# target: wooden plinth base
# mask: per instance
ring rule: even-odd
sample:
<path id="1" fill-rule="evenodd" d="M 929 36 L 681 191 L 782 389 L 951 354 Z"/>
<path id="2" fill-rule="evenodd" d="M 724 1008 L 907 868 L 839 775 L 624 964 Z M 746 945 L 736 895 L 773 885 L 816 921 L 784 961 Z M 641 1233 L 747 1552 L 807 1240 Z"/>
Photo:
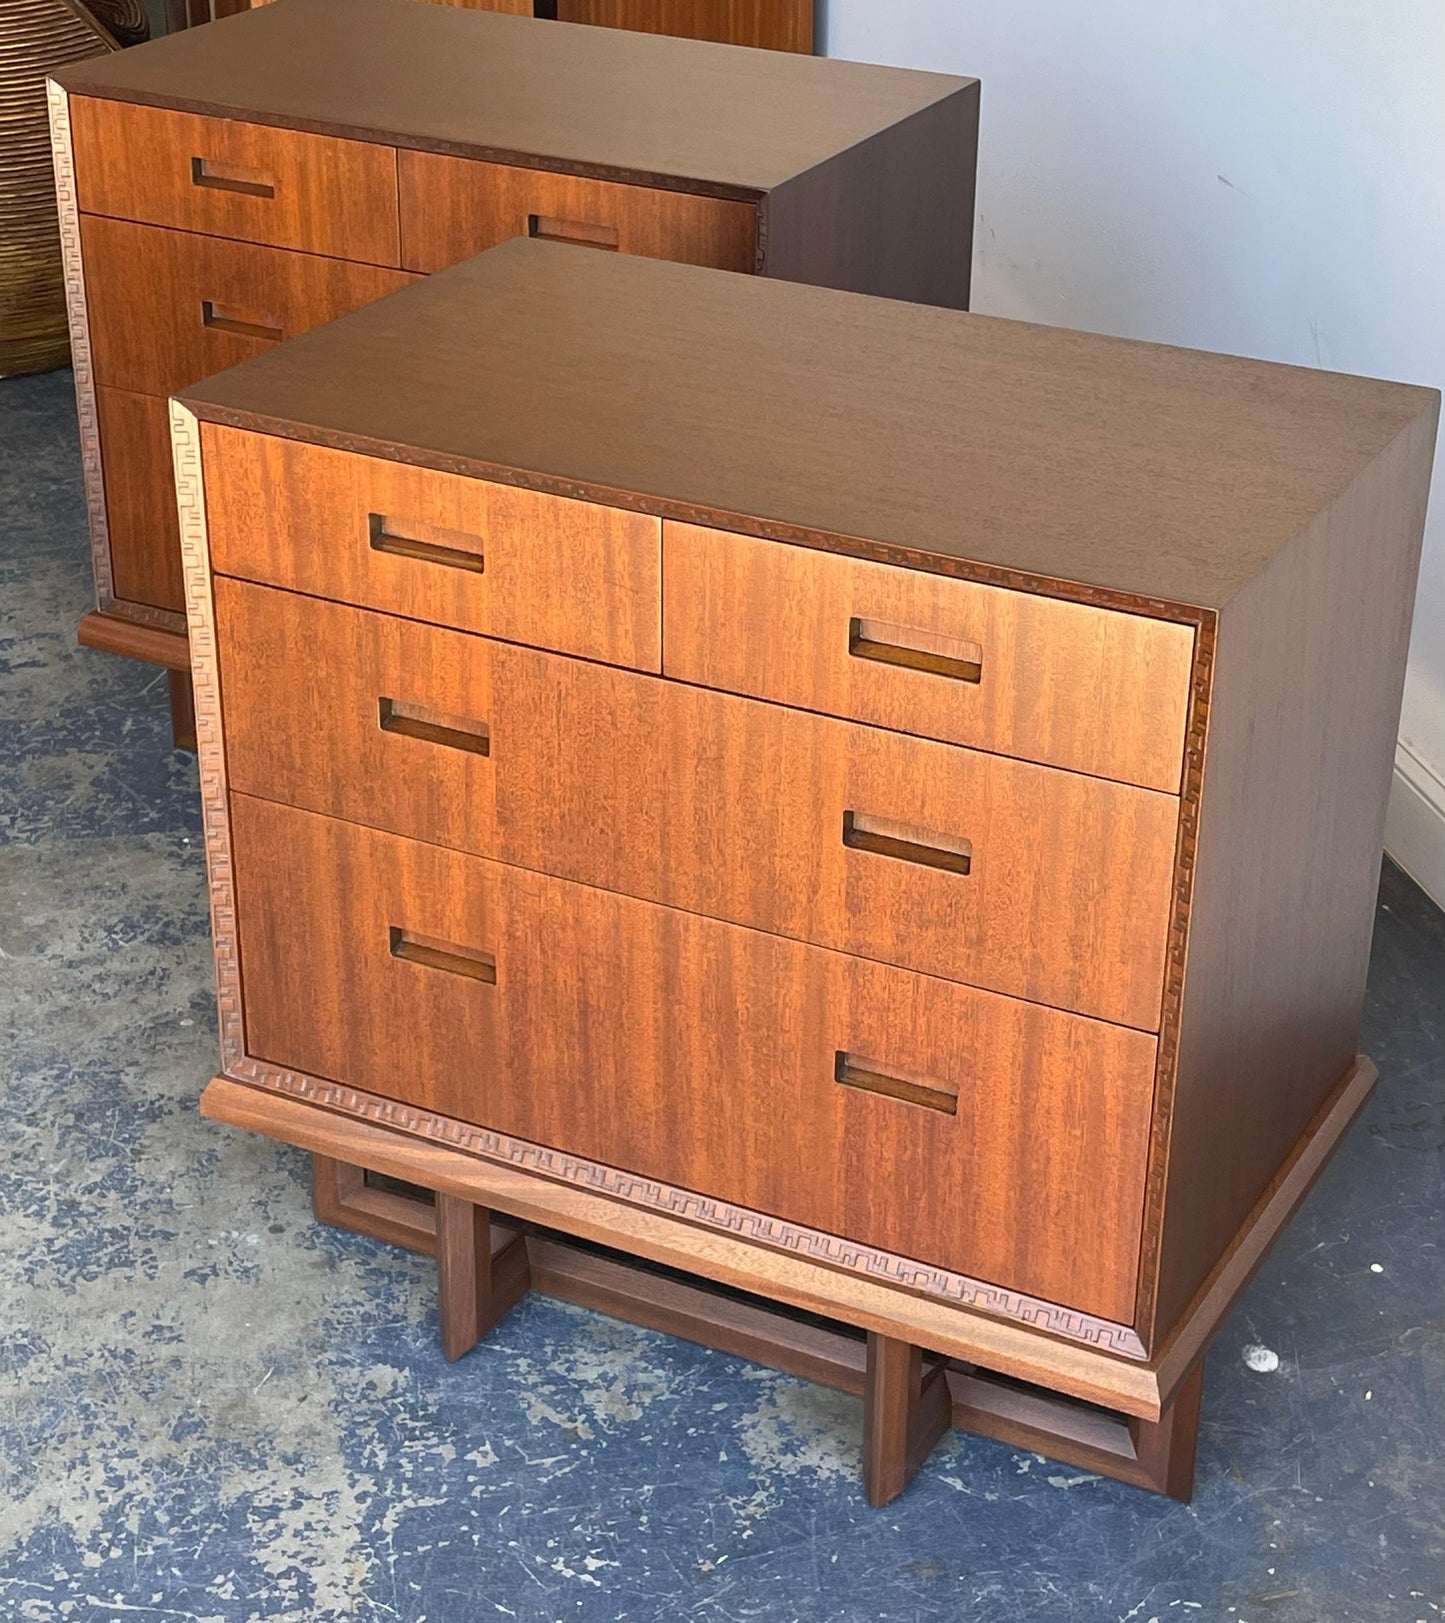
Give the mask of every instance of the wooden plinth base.
<path id="1" fill-rule="evenodd" d="M 854 1394 L 864 1400 L 863 1476 L 869 1503 L 881 1507 L 903 1491 L 950 1425 L 1186 1502 L 1192 1492 L 1203 1361 L 1196 1364 L 1156 1423 L 1127 1417 L 953 1360 L 930 1360 L 925 1350 L 886 1336 L 863 1333 L 537 1229 L 497 1220 L 469 1201 L 416 1189 L 322 1156 L 314 1156 L 316 1214 L 323 1220 L 439 1259 L 442 1349 L 448 1359 L 460 1358 L 531 1290 Z"/>
<path id="2" fill-rule="evenodd" d="M 197 752 L 196 720 L 192 684 L 189 672 L 169 671 L 169 693 L 173 741 L 175 748 L 193 753 Z"/>

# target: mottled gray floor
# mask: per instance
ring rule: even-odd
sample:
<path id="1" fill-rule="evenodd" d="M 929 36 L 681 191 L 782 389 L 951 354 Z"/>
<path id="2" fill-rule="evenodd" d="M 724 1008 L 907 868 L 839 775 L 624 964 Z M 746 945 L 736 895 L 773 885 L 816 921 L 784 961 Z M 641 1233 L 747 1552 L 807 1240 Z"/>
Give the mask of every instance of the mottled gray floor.
<path id="1" fill-rule="evenodd" d="M 1196 1502 L 1184 1508 L 978 1440 L 950 1438 L 906 1496 L 883 1514 L 866 1510 L 857 1481 L 860 1405 L 725 1357 L 532 1299 L 460 1366 L 439 1358 L 430 1265 L 312 1224 L 302 1156 L 200 1121 L 195 1099 L 213 1069 L 215 1042 L 193 762 L 170 751 L 163 677 L 73 646 L 89 580 L 68 375 L 0 383 L 0 1567 L 0 1619 L 471 1623 L 476 1620 L 981 1620 L 1223 1619 L 1238 1623 L 1437 1619 L 1445 1602 L 1445 919 L 1395 870 L 1384 874 L 1367 1041 L 1384 1074 L 1376 1100 L 1223 1333 L 1208 1364 Z M 1254 1374 L 1240 1356 L 1254 1342 L 1278 1351 L 1278 1371 Z"/>

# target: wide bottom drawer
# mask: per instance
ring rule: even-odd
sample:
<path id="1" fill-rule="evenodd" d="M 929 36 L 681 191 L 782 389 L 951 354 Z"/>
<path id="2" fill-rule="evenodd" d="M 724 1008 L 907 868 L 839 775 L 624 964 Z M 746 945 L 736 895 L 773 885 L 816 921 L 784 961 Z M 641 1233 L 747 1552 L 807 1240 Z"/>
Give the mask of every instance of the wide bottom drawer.
<path id="1" fill-rule="evenodd" d="M 259 1059 L 377 1093 L 1120 1322 L 1132 1317 L 1156 1044 L 1151 1036 L 234 794 L 233 837 L 247 1051 Z"/>

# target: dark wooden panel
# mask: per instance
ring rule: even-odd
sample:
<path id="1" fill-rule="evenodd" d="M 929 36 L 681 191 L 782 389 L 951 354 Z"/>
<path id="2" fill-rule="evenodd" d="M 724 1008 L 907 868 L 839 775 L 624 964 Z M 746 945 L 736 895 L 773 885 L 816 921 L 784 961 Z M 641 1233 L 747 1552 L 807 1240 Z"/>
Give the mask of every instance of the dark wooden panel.
<path id="1" fill-rule="evenodd" d="M 288 0 L 227 21 L 217 30 L 194 29 L 125 53 L 113 65 L 75 64 L 60 79 L 74 93 L 165 103 L 198 111 L 247 112 L 262 121 L 406 145 L 545 164 L 611 179 L 687 183 L 737 197 L 753 197 L 977 81 L 769 50 L 752 52 L 624 29 L 588 30 L 438 4 L 421 9 L 410 0 Z"/>
<path id="2" fill-rule="evenodd" d="M 185 612 L 168 410 L 165 399 L 103 387 L 97 389 L 96 403 L 105 476 L 106 502 L 114 592 L 120 600 Z"/>
<path id="3" fill-rule="evenodd" d="M 168 109 L 75 96 L 71 108 L 79 207 L 86 212 L 391 266 L 400 263 L 395 153 L 386 147 L 295 132 L 231 118 L 205 118 Z"/>
<path id="4" fill-rule="evenodd" d="M 416 279 L 401 271 L 94 216 L 82 216 L 82 234 L 87 272 L 87 293 L 96 380 L 101 384 L 164 397 L 188 384 L 262 353 L 282 341 L 405 287 Z"/>
<path id="5" fill-rule="evenodd" d="M 1176 793 L 1180 786 L 1194 638 L 1191 627 L 670 522 L 664 526 L 664 672 L 683 680 Z"/>
<path id="6" fill-rule="evenodd" d="M 657 521 L 603 507 L 330 451 L 287 440 L 208 428 L 203 432 L 211 554 L 216 570 L 416 618 L 652 670 L 660 669 L 660 527 Z M 382 520 L 400 535 L 372 534 Z"/>
<path id="7" fill-rule="evenodd" d="M 1178 805 L 1172 797 L 398 620 L 220 579 L 216 615 L 232 787 L 674 906 L 1138 1027 L 1157 1027 Z M 380 725 L 384 700 L 469 738 L 485 728 L 489 754 Z"/>
<path id="8" fill-rule="evenodd" d="M 560 21 L 620 28 L 792 52 L 811 53 L 814 47 L 814 0 L 556 0 L 556 16 Z"/>
<path id="9" fill-rule="evenodd" d="M 257 1055 L 799 1220 L 962 1269 L 1096 1313 L 1124 1317 L 1131 1310 L 1154 1041 L 1143 1036 L 406 841 L 232 796 L 248 1046 Z M 837 1086 L 834 1060 L 839 1049 L 874 1053 L 883 1064 L 936 1076 L 957 1088 L 956 1116 Z M 395 927 L 493 956 L 495 985 L 396 957 L 388 945 Z"/>
<path id="10" fill-rule="evenodd" d="M 1223 610 L 1218 629 L 1166 1189 L 1155 1340 L 1167 1335 L 1330 1093 L 1355 1063 L 1378 884 L 1379 862 L 1434 440 L 1434 410 L 1428 411 L 1300 537 L 1283 559 Z"/>
<path id="11" fill-rule="evenodd" d="M 773 189 L 763 202 L 764 273 L 770 277 L 962 310 L 968 309 L 971 283 L 979 120 L 978 85 L 973 85 Z"/>
<path id="12" fill-rule="evenodd" d="M 757 209 L 752 204 L 590 179 L 539 169 L 500 165 L 424 152 L 404 151 L 398 154 L 402 217 L 403 263 L 413 270 L 435 272 L 515 236 L 546 236 L 634 254 L 741 272 L 753 272 L 756 261 Z"/>
<path id="13" fill-rule="evenodd" d="M 303 433 L 458 469 L 513 470 L 515 479 L 731 529 L 757 529 L 880 553 L 898 561 L 969 573 L 1003 570 L 1034 585 L 1078 581 L 1094 592 L 1211 607 L 1232 597 L 1402 428 L 1435 409 L 1432 391 L 1076 333 L 642 259 L 514 240 L 410 289 L 385 310 L 360 313 L 185 396 L 198 415 L 308 425 Z"/>

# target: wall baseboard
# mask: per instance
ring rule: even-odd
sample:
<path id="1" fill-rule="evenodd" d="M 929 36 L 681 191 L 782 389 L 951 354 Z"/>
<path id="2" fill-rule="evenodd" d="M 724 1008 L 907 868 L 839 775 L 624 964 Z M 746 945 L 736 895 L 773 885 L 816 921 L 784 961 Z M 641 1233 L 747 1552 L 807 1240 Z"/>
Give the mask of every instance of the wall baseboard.
<path id="1" fill-rule="evenodd" d="M 1445 775 L 1404 741 L 1398 741 L 1394 777 L 1386 825 L 1385 848 L 1390 857 L 1416 881 L 1436 903 L 1445 909 Z"/>

